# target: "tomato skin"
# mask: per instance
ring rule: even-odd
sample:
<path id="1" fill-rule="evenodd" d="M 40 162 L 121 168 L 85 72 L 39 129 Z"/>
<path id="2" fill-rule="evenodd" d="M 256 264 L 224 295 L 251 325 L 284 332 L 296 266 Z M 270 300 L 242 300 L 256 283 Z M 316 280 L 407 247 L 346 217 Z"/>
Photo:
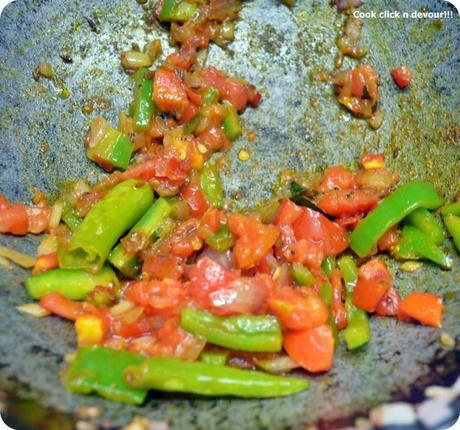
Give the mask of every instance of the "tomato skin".
<path id="1" fill-rule="evenodd" d="M 111 329 L 112 333 L 116 335 L 126 339 L 139 337 L 144 335 L 151 334 L 153 330 L 151 320 L 144 311 L 134 322 L 128 323 L 123 323 L 117 319 L 113 319 L 111 323 Z"/>
<path id="2" fill-rule="evenodd" d="M 328 310 L 327 306 L 317 293 L 312 290 L 304 288 L 298 288 L 296 289 L 286 286 L 276 290 L 267 301 L 268 308 L 279 320 L 284 328 L 294 330 L 300 330 L 317 327 L 326 322 L 328 318 Z"/>
<path id="3" fill-rule="evenodd" d="M 322 192 L 333 190 L 348 190 L 356 188 L 356 182 L 355 184 L 356 175 L 348 169 L 342 166 L 334 166 L 327 168 L 324 172 L 323 177 L 320 183 L 316 187 L 317 191 Z"/>
<path id="4" fill-rule="evenodd" d="M 235 213 L 228 218 L 228 223 L 231 233 L 238 237 L 235 245 L 233 249 L 233 257 L 237 268 L 244 269 L 251 268 L 264 258 L 271 250 L 280 235 L 280 231 L 279 227 L 272 225 L 265 225 L 250 216 Z"/>
<path id="5" fill-rule="evenodd" d="M 441 327 L 442 323 L 442 299 L 435 295 L 416 291 L 411 293 L 400 302 L 398 316 L 401 319 L 412 318 L 424 325 L 435 327 Z"/>
<path id="6" fill-rule="evenodd" d="M 363 190 L 334 190 L 323 194 L 316 202 L 321 209 L 328 214 L 335 217 L 350 217 L 359 214 L 366 214 L 371 210 L 376 207 L 379 200 L 378 195 L 374 192 Z"/>
<path id="7" fill-rule="evenodd" d="M 33 275 L 45 272 L 52 269 L 59 267 L 58 255 L 56 251 L 45 255 L 40 255 L 37 259 L 32 272 Z"/>
<path id="8" fill-rule="evenodd" d="M 4 209 L 0 209 L 0 233 L 10 233 L 16 235 L 25 235 L 28 231 L 28 227 L 29 223 L 27 211 L 25 206 L 21 204 L 14 204 Z"/>
<path id="9" fill-rule="evenodd" d="M 198 184 L 189 183 L 182 188 L 181 192 L 181 196 L 187 203 L 190 210 L 191 215 L 195 217 L 199 217 L 203 216 L 208 209 L 209 205 L 201 188 Z"/>
<path id="10" fill-rule="evenodd" d="M 296 205 L 295 203 L 288 199 L 283 199 L 282 201 L 275 219 L 275 224 L 279 226 L 285 226 L 283 225 L 291 226 L 296 219 L 300 216 L 302 212 L 302 208 Z"/>
<path id="11" fill-rule="evenodd" d="M 394 81 L 398 87 L 402 89 L 407 88 L 410 84 L 412 80 L 412 72 L 410 68 L 406 66 L 402 66 L 391 70 L 391 75 Z"/>
<path id="12" fill-rule="evenodd" d="M 337 329 L 341 330 L 347 326 L 347 319 L 346 312 L 344 304 L 342 300 L 343 290 L 343 286 L 341 278 L 341 273 L 339 269 L 336 268 L 332 271 L 331 282 L 333 289 L 333 299 L 332 308 L 335 321 Z"/>
<path id="13" fill-rule="evenodd" d="M 86 302 L 79 302 L 68 299 L 58 293 L 48 293 L 39 302 L 41 306 L 57 316 L 74 321 L 80 316 L 87 314 L 98 314 L 97 308 L 91 304 Z"/>
<path id="14" fill-rule="evenodd" d="M 179 279 L 183 275 L 185 263 L 183 258 L 172 254 L 154 254 L 145 259 L 142 268 L 142 272 L 148 274 L 152 278 L 162 280 L 166 278 Z"/>
<path id="15" fill-rule="evenodd" d="M 324 258 L 324 247 L 322 243 L 304 239 L 302 239 L 293 244 L 292 249 L 292 255 L 289 259 L 289 261 L 297 262 L 306 265 L 310 268 L 315 269 L 320 269 L 322 262 Z"/>
<path id="16" fill-rule="evenodd" d="M 334 349 L 334 340 L 332 330 L 328 324 L 322 324 L 320 326 L 304 330 L 294 331 L 288 331 L 284 336 L 283 346 L 290 357 L 301 366 L 309 372 L 315 373 L 328 371 L 332 368 Z"/>
<path id="17" fill-rule="evenodd" d="M 399 309 L 400 299 L 399 295 L 396 290 L 392 285 L 379 302 L 375 310 L 376 314 L 380 316 L 397 316 Z"/>
<path id="18" fill-rule="evenodd" d="M 345 230 L 335 223 L 329 220 L 323 215 L 308 208 L 302 208 L 302 213 L 298 219 L 293 224 L 294 233 L 297 240 L 305 239 L 314 242 L 318 242 L 323 244 L 324 256 L 335 255 L 345 250 L 348 246 L 348 238 Z"/>

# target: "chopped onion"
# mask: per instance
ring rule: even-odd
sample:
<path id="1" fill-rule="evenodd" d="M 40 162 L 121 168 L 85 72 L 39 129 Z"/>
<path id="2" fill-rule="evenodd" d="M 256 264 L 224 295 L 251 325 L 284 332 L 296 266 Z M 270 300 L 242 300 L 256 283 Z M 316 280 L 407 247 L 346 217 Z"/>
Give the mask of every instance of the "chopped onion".
<path id="1" fill-rule="evenodd" d="M 108 127 L 108 121 L 101 117 L 96 117 L 91 120 L 90 125 L 90 131 L 86 141 L 86 145 L 90 148 L 94 148 L 102 139 L 105 135 Z"/>
<path id="2" fill-rule="evenodd" d="M 147 336 L 143 336 L 133 339 L 130 343 L 130 350 L 134 351 L 135 352 L 146 352 L 148 348 L 156 342 L 156 338 L 154 336 L 146 335 Z"/>
<path id="3" fill-rule="evenodd" d="M 254 362 L 256 366 L 267 372 L 277 374 L 282 373 L 286 373 L 300 366 L 287 355 L 280 355 L 272 358 L 262 359 L 255 357 Z"/>
<path id="4" fill-rule="evenodd" d="M 153 63 L 152 58 L 146 53 L 130 50 L 131 51 L 126 51 L 121 54 L 121 63 L 124 68 L 129 69 L 136 69 L 142 67 L 150 67 Z"/>
<path id="5" fill-rule="evenodd" d="M 3 257 L 0 257 L 0 265 L 3 267 L 7 270 L 11 270 L 13 267 L 13 266 L 9 260 Z"/>
<path id="6" fill-rule="evenodd" d="M 46 255 L 52 253 L 57 252 L 58 244 L 57 237 L 54 235 L 50 234 L 43 238 L 37 249 L 37 256 Z"/>
<path id="7" fill-rule="evenodd" d="M 22 305 L 16 307 L 16 309 L 23 313 L 25 313 L 33 316 L 39 318 L 44 317 L 50 315 L 50 312 L 42 307 L 37 303 L 31 303 Z"/>
<path id="8" fill-rule="evenodd" d="M 53 72 L 51 64 L 47 61 L 43 61 L 39 64 L 38 68 L 40 75 L 44 77 L 49 79 L 53 77 Z"/>
<path id="9" fill-rule="evenodd" d="M 225 269 L 230 270 L 232 266 L 231 261 L 231 251 L 228 250 L 222 253 L 214 250 L 208 247 L 200 254 L 199 259 L 201 259 L 207 257 L 211 259 L 213 261 L 217 263 Z"/>
<path id="10" fill-rule="evenodd" d="M 0 245 L 0 257 L 5 257 L 12 261 L 18 265 L 25 268 L 30 268 L 34 266 L 37 258 L 19 252 L 9 248 Z"/>
<path id="11" fill-rule="evenodd" d="M 119 316 L 121 321 L 125 324 L 130 324 L 134 322 L 143 314 L 144 310 L 142 307 L 138 306 L 139 307 L 135 307 L 120 315 Z"/>
<path id="12" fill-rule="evenodd" d="M 162 50 L 161 42 L 158 38 L 154 40 L 149 42 L 144 46 L 143 52 L 147 54 L 150 58 L 153 62 L 154 61 L 161 55 L 163 51 Z"/>
<path id="13" fill-rule="evenodd" d="M 53 205 L 50 218 L 49 225 L 50 228 L 54 228 L 58 226 L 60 222 L 62 215 L 64 204 L 63 200 L 59 200 Z"/>
<path id="14" fill-rule="evenodd" d="M 121 300 L 117 305 L 113 306 L 110 310 L 110 314 L 113 316 L 118 316 L 132 309 L 135 305 L 131 301 L 125 300 Z"/>

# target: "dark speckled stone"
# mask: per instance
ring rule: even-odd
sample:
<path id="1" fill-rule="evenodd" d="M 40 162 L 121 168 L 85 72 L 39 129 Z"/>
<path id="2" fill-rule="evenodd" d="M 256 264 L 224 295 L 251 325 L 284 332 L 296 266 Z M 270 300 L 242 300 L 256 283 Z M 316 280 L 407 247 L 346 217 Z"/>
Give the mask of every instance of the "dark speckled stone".
<path id="1" fill-rule="evenodd" d="M 376 133 L 363 121 L 354 119 L 337 105 L 329 85 L 311 83 L 310 72 L 318 68 L 332 69 L 336 50 L 334 42 L 341 19 L 325 1 L 300 0 L 292 11 L 276 0 L 257 0 L 245 3 L 235 42 L 226 50 L 212 46 L 207 63 L 253 81 L 266 96 L 259 110 L 248 109 L 243 118 L 248 130 L 257 130 L 250 161 L 240 163 L 235 154 L 249 143 L 242 137 L 231 151 L 225 181 L 227 196 L 243 191 L 242 204 L 267 197 L 281 169 L 289 168 L 313 171 L 332 163 L 352 164 L 363 150 L 385 151 L 390 164 L 405 179 L 416 177 L 430 180 L 450 199 L 460 188 L 459 103 L 459 18 L 446 19 L 440 28 L 431 20 L 364 20 L 364 40 L 372 49 L 367 60 L 380 72 L 384 125 Z M 18 0 L 7 7 L 0 20 L 0 191 L 14 200 L 28 201 L 32 186 L 53 194 L 64 180 L 86 176 L 94 181 L 103 174 L 85 159 L 82 141 L 89 118 L 80 111 L 84 103 L 94 103 L 94 115 L 104 115 L 115 125 L 117 111 L 128 109 L 133 82 L 119 69 L 119 51 L 160 35 L 166 48 L 167 33 L 147 34 L 142 27 L 142 10 L 134 0 L 62 1 Z M 379 403 L 412 396 L 411 385 L 423 379 L 423 384 L 442 382 L 448 373 L 458 373 L 458 363 L 449 361 L 447 351 L 438 343 L 441 331 L 381 318 L 372 320 L 373 341 L 361 351 L 350 353 L 340 344 L 333 371 L 326 375 L 312 377 L 311 390 L 292 397 L 267 400 L 206 399 L 187 396 L 152 394 L 144 407 L 123 406 L 93 397 L 66 394 L 59 380 L 64 354 L 75 349 L 72 326 L 55 318 L 36 319 L 18 313 L 13 306 L 29 301 L 20 284 L 28 275 L 23 269 L 5 270 L 0 268 L 0 387 L 70 414 L 81 406 L 98 405 L 103 411 L 102 419 L 116 425 L 125 425 L 134 414 L 169 422 L 173 429 L 300 429 L 311 423 L 361 415 Z M 444 295 L 446 306 L 443 329 L 455 337 L 460 336 L 460 263 L 456 255 L 453 270 L 446 272 L 427 264 L 416 275 L 400 272 L 397 264 L 390 264 L 402 295 L 415 288 Z M 447 2 L 395 1 L 368 1 L 361 10 L 415 10 L 428 3 L 430 10 L 454 10 Z M 72 92 L 68 99 L 60 99 L 58 89 L 50 80 L 33 81 L 32 70 L 44 59 L 49 60 L 58 76 Z M 389 69 L 405 63 L 414 69 L 414 81 L 409 91 L 399 91 L 390 78 Z M 0 243 L 31 252 L 39 239 L 0 236 Z M 65 64 L 58 55 L 65 49 L 71 51 L 74 63 Z M 86 17 L 97 20 L 100 33 L 91 32 Z M 447 248 L 455 254 L 449 241 Z"/>

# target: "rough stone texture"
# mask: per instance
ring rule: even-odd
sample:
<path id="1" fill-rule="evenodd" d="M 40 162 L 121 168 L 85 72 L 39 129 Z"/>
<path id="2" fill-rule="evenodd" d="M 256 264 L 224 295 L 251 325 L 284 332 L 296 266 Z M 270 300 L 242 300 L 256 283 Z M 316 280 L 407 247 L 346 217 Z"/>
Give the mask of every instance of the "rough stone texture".
<path id="1" fill-rule="evenodd" d="M 323 0 L 300 1 L 292 11 L 276 0 L 257 0 L 245 3 L 235 40 L 226 50 L 211 46 L 208 63 L 254 82 L 264 92 L 264 101 L 258 110 L 248 109 L 244 116 L 247 130 L 257 130 L 257 140 L 251 145 L 242 137 L 230 152 L 225 182 L 227 196 L 243 191 L 242 206 L 267 197 L 280 171 L 287 168 L 312 172 L 334 163 L 353 164 L 363 150 L 384 151 L 392 168 L 400 172 L 402 179 L 417 177 L 432 181 L 450 199 L 460 188 L 459 104 L 460 97 L 458 16 L 446 20 L 440 29 L 432 20 L 364 20 L 364 40 L 372 49 L 366 61 L 376 66 L 380 74 L 384 123 L 381 129 L 373 132 L 365 122 L 354 118 L 337 105 L 330 85 L 312 83 L 309 73 L 320 68 L 332 70 L 336 51 L 335 39 L 343 19 Z M 458 355 L 443 349 L 439 341 L 441 331 L 381 318 L 372 320 L 373 341 L 360 352 L 350 353 L 341 344 L 332 373 L 313 377 L 309 391 L 287 398 L 264 400 L 207 399 L 189 396 L 152 394 L 144 407 L 121 406 L 99 398 L 69 395 L 60 384 L 59 373 L 65 366 L 62 355 L 75 349 L 72 326 L 55 318 L 37 319 L 18 313 L 13 306 L 29 301 L 20 285 L 28 273 L 20 269 L 0 270 L 0 321 L 3 331 L 0 341 L 0 386 L 27 401 L 11 397 L 9 413 L 37 430 L 57 419 L 59 429 L 73 428 L 65 416 L 39 408 L 38 404 L 69 414 L 82 406 L 101 406 L 103 419 L 114 425 L 125 425 L 135 414 L 169 422 L 173 429 L 211 429 L 300 428 L 317 421 L 343 422 L 339 419 L 364 414 L 373 406 L 392 399 L 415 397 L 428 383 L 442 383 L 458 372 Z M 132 44 L 161 36 L 167 48 L 167 34 L 159 28 L 153 33 L 144 32 L 141 7 L 134 1 L 119 0 L 47 1 L 19 0 L 8 6 L 0 18 L 0 191 L 13 200 L 27 201 L 33 186 L 53 194 L 64 180 L 88 176 L 92 181 L 103 174 L 86 160 L 82 143 L 88 120 L 80 108 L 90 101 L 96 106 L 93 115 L 104 115 L 115 125 L 117 111 L 127 110 L 131 98 L 132 82 L 121 70 L 117 54 Z M 460 332 L 460 262 L 455 255 L 453 271 L 445 272 L 427 263 L 416 275 L 400 272 L 396 263 L 391 265 L 398 288 L 404 294 L 415 288 L 443 295 L 446 307 L 443 329 L 458 339 Z M 58 97 L 59 91 L 50 80 L 33 81 L 32 71 L 44 58 L 51 62 L 57 75 L 72 93 L 66 100 Z M 369 1 L 361 10 L 418 10 L 428 2 L 414 1 Z M 414 81 L 409 91 L 399 91 L 393 83 L 388 70 L 405 63 L 414 69 Z M 31 252 L 39 239 L 0 236 L 0 243 Z M 251 147 L 251 161 L 240 162 L 235 155 L 243 147 Z M 445 2 L 430 2 L 429 10 L 455 10 Z M 73 64 L 66 64 L 58 57 L 62 50 L 72 51 Z M 97 20 L 101 33 L 91 32 L 86 17 Z"/>

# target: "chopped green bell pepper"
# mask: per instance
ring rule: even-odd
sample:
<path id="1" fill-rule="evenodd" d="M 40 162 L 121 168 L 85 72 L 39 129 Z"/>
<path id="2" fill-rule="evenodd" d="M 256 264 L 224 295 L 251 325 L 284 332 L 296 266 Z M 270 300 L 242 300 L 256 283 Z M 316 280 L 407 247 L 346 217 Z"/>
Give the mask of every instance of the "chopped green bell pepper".
<path id="1" fill-rule="evenodd" d="M 229 103 L 226 103 L 227 113 L 223 120 L 223 123 L 222 123 L 224 131 L 228 138 L 233 141 L 242 134 L 242 127 L 241 129 L 238 113 L 235 107 Z"/>
<path id="2" fill-rule="evenodd" d="M 199 310 L 190 308 L 183 308 L 181 312 L 181 327 L 195 335 L 203 337 L 209 342 L 216 345 L 233 349 L 248 351 L 273 352 L 277 352 L 281 350 L 282 342 L 281 328 L 276 318 L 269 315 L 264 315 L 256 316 L 252 315 L 221 317 L 216 316 L 209 312 Z"/>
<path id="3" fill-rule="evenodd" d="M 336 261 L 335 256 L 327 256 L 322 263 L 322 269 L 329 278 L 331 278 L 332 274 L 333 269 L 334 270 L 336 263 Z"/>
<path id="4" fill-rule="evenodd" d="M 146 360 L 141 365 L 129 367 L 125 374 L 127 382 L 131 386 L 144 389 L 152 389 L 164 391 L 185 392 L 211 396 L 223 396 L 228 395 L 251 398 L 264 398 L 281 396 L 293 394 L 306 389 L 309 384 L 308 380 L 302 378 L 284 377 L 272 375 L 262 372 L 244 370 L 200 362 L 188 362 L 170 358 L 155 357 Z"/>
<path id="5" fill-rule="evenodd" d="M 305 286 L 312 286 L 315 282 L 315 278 L 307 267 L 299 263 L 293 263 L 290 268 L 293 277 L 295 282 L 300 285 Z"/>
<path id="6" fill-rule="evenodd" d="M 218 89 L 212 86 L 208 86 L 205 90 L 202 96 L 203 104 L 206 106 L 208 106 L 215 103 L 219 100 L 219 96 L 220 94 Z"/>
<path id="7" fill-rule="evenodd" d="M 229 354 L 227 351 L 223 350 L 219 351 L 203 351 L 200 356 L 199 360 L 204 363 L 209 364 L 224 366 L 225 366 L 228 358 Z"/>
<path id="8" fill-rule="evenodd" d="M 457 216 L 452 214 L 448 214 L 442 217 L 447 230 L 452 237 L 453 240 L 456 248 L 460 253 L 460 216 Z"/>
<path id="9" fill-rule="evenodd" d="M 401 186 L 395 191 L 385 198 L 376 208 L 372 210 L 354 230 L 350 236 L 350 247 L 355 251 L 358 256 L 363 257 L 369 254 L 372 249 L 387 230 L 399 222 L 410 213 L 420 207 L 433 210 L 439 208 L 443 203 L 443 198 L 437 194 L 436 190 L 431 184 L 420 181 L 412 181 Z"/>
<path id="10" fill-rule="evenodd" d="M 72 232 L 81 224 L 82 220 L 76 213 L 75 209 L 71 206 L 69 202 L 65 201 L 64 200 L 64 205 L 62 214 L 61 218 L 62 220 Z"/>
<path id="11" fill-rule="evenodd" d="M 135 89 L 134 101 L 132 105 L 132 111 L 134 122 L 134 129 L 137 131 L 145 131 L 148 127 L 151 119 L 156 109 L 153 99 L 153 80 L 146 78 L 147 68 L 141 68 L 134 74 L 135 84 L 136 82 Z"/>
<path id="12" fill-rule="evenodd" d="M 440 209 L 440 211 L 442 216 L 449 215 L 453 215 L 460 216 L 460 201 L 457 201 L 444 206 Z"/>
<path id="13" fill-rule="evenodd" d="M 65 387 L 70 391 L 75 393 L 88 394 L 94 392 L 105 398 L 115 401 L 131 404 L 142 404 L 147 394 L 147 389 L 133 387 L 127 384 L 124 375 L 125 370 L 130 366 L 139 365 L 144 362 L 145 358 L 143 356 L 126 351 L 120 350 L 116 350 L 98 346 L 90 346 L 79 349 L 75 360 L 65 374 L 63 380 Z"/>
<path id="14" fill-rule="evenodd" d="M 223 225 L 216 234 L 213 235 L 206 239 L 207 245 L 213 249 L 219 252 L 223 252 L 235 245 L 235 238 L 230 231 L 227 225 Z"/>
<path id="15" fill-rule="evenodd" d="M 222 208 L 224 201 L 224 192 L 217 164 L 208 160 L 200 172 L 200 184 L 204 194 L 207 200 L 210 205 L 216 208 Z"/>
<path id="16" fill-rule="evenodd" d="M 432 242 L 437 245 L 441 245 L 444 241 L 444 236 L 442 228 L 440 224 L 436 218 L 431 212 L 424 208 L 419 208 L 409 214 L 404 220 L 404 222 L 412 225 L 423 231 Z"/>
<path id="17" fill-rule="evenodd" d="M 176 4 L 176 0 L 165 0 L 161 11 L 159 17 L 160 21 L 175 21 L 184 22 L 192 18 L 195 13 L 197 9 L 197 6 L 186 1 L 181 1 Z"/>

